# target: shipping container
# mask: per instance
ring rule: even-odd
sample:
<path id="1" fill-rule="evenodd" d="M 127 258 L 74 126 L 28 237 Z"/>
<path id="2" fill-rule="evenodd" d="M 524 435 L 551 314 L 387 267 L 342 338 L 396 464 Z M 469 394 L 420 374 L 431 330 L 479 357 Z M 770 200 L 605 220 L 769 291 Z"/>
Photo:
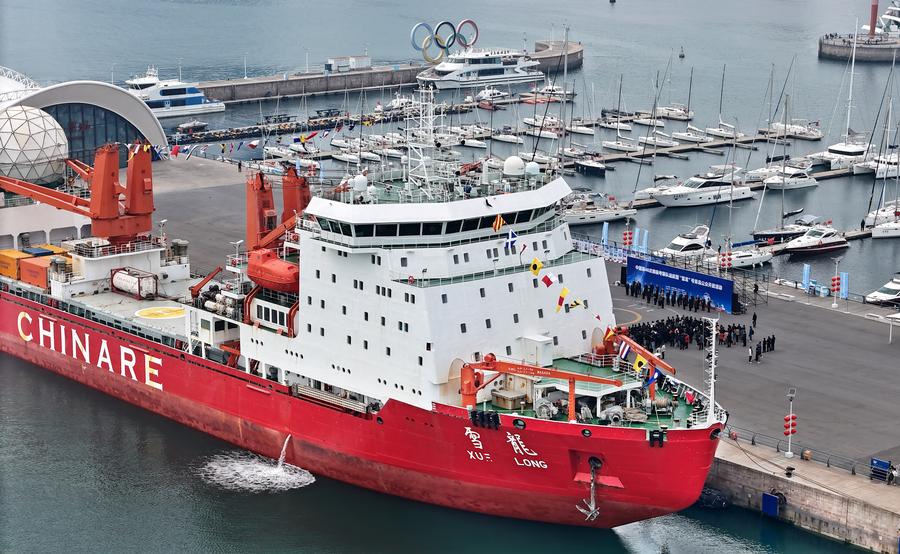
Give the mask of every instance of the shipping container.
<path id="1" fill-rule="evenodd" d="M 19 260 L 31 258 L 31 255 L 17 250 L 7 249 L 9 250 L 0 250 L 0 275 L 15 279 L 19 278 L 18 264 Z"/>
<path id="2" fill-rule="evenodd" d="M 37 247 L 27 247 L 22 249 L 22 251 L 30 255 L 35 257 L 48 256 L 54 254 L 53 251 L 45 248 Z"/>
<path id="3" fill-rule="evenodd" d="M 54 254 L 67 254 L 71 250 L 60 246 L 49 244 L 40 244 L 35 246 L 38 248 L 42 248 L 50 251 Z"/>
<path id="4" fill-rule="evenodd" d="M 19 279 L 24 282 L 46 290 L 49 286 L 48 272 L 53 256 L 42 256 L 26 259 L 19 260 Z"/>

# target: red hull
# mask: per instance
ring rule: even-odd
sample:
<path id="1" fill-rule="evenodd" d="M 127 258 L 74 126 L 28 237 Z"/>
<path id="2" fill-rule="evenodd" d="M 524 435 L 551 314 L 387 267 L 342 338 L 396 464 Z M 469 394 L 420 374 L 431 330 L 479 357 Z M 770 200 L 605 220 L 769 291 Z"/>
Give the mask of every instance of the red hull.
<path id="1" fill-rule="evenodd" d="M 0 350 L 21 358 L 126 401 L 265 456 L 277 457 L 286 436 L 291 435 L 286 461 L 317 474 L 397 496 L 485 514 L 565 524 L 612 527 L 677 511 L 689 506 L 698 498 L 718 444 L 713 428 L 668 431 L 664 447 L 651 447 L 645 430 L 591 426 L 591 437 L 582 436 L 586 426 L 528 419 L 526 430 L 514 429 L 512 416 L 502 416 L 499 430 L 476 428 L 476 439 L 465 433 L 471 425 L 464 409 L 438 405 L 431 411 L 390 400 L 377 415 L 354 414 L 290 395 L 286 387 L 34 302 L 0 292 Z M 603 459 L 601 474 L 608 484 L 620 480 L 621 488 L 597 487 L 598 518 L 590 522 L 574 507 L 591 494 L 585 480 L 591 455 Z"/>

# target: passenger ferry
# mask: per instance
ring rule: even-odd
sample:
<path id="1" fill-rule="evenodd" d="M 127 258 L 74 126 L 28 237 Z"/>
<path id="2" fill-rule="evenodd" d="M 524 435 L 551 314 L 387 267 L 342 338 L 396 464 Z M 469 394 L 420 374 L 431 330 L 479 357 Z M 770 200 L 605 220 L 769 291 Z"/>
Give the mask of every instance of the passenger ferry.
<path id="1" fill-rule="evenodd" d="M 179 80 L 160 80 L 157 67 L 149 66 L 145 75 L 126 80 L 128 90 L 143 100 L 158 118 L 190 116 L 207 113 L 221 112 L 225 110 L 225 105 L 222 101 L 211 100 L 205 97 L 204 93 L 197 87 L 197 83 L 186 83 Z"/>
<path id="2" fill-rule="evenodd" d="M 417 77 L 419 84 L 430 84 L 439 90 L 532 83 L 544 80 L 544 74 L 536 68 L 540 63 L 531 59 L 523 52 L 504 49 L 479 49 L 469 48 L 449 55 L 447 59 L 439 64 L 420 73 Z"/>

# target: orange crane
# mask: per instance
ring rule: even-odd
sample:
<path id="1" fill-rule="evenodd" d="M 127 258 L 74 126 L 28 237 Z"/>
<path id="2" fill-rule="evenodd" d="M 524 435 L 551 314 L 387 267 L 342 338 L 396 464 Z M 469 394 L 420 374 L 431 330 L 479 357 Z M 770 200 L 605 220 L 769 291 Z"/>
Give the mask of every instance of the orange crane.
<path id="1" fill-rule="evenodd" d="M 90 183 L 90 200 L 36 184 L 0 176 L 0 189 L 32 199 L 91 219 L 93 236 L 108 238 L 112 243 L 129 242 L 139 235 L 149 233 L 152 229 L 152 214 L 154 210 L 150 153 L 141 148 L 129 159 L 127 173 L 127 187 L 119 184 L 119 145 L 108 144 L 97 148 L 93 169 L 79 161 L 68 164 Z"/>
<path id="2" fill-rule="evenodd" d="M 217 266 L 216 268 L 200 281 L 194 285 L 190 287 L 190 294 L 192 299 L 198 298 L 203 287 L 207 284 L 219 273 L 224 269 L 220 266 Z"/>
<path id="3" fill-rule="evenodd" d="M 571 372 L 552 368 L 548 368 L 520 363 L 507 362 L 498 360 L 494 354 L 485 354 L 483 361 L 464 364 L 461 370 L 461 385 L 460 392 L 463 406 L 467 407 L 476 405 L 477 392 L 488 385 L 502 374 L 509 374 L 533 377 L 544 377 L 568 380 L 568 416 L 569 422 L 575 420 L 575 382 L 587 382 L 617 386 L 622 386 L 622 381 Z M 498 374 L 485 382 L 483 371 L 490 371 Z"/>

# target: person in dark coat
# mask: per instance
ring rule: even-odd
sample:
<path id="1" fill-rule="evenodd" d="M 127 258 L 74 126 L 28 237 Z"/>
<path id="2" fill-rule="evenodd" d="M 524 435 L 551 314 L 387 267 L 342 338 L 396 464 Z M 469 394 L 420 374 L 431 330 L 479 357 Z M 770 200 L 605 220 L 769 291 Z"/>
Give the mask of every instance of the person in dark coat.
<path id="1" fill-rule="evenodd" d="M 760 342 L 758 342 L 756 346 L 756 352 L 755 350 L 756 359 L 756 363 L 759 364 L 760 363 L 760 359 L 762 352 L 762 347 Z"/>

